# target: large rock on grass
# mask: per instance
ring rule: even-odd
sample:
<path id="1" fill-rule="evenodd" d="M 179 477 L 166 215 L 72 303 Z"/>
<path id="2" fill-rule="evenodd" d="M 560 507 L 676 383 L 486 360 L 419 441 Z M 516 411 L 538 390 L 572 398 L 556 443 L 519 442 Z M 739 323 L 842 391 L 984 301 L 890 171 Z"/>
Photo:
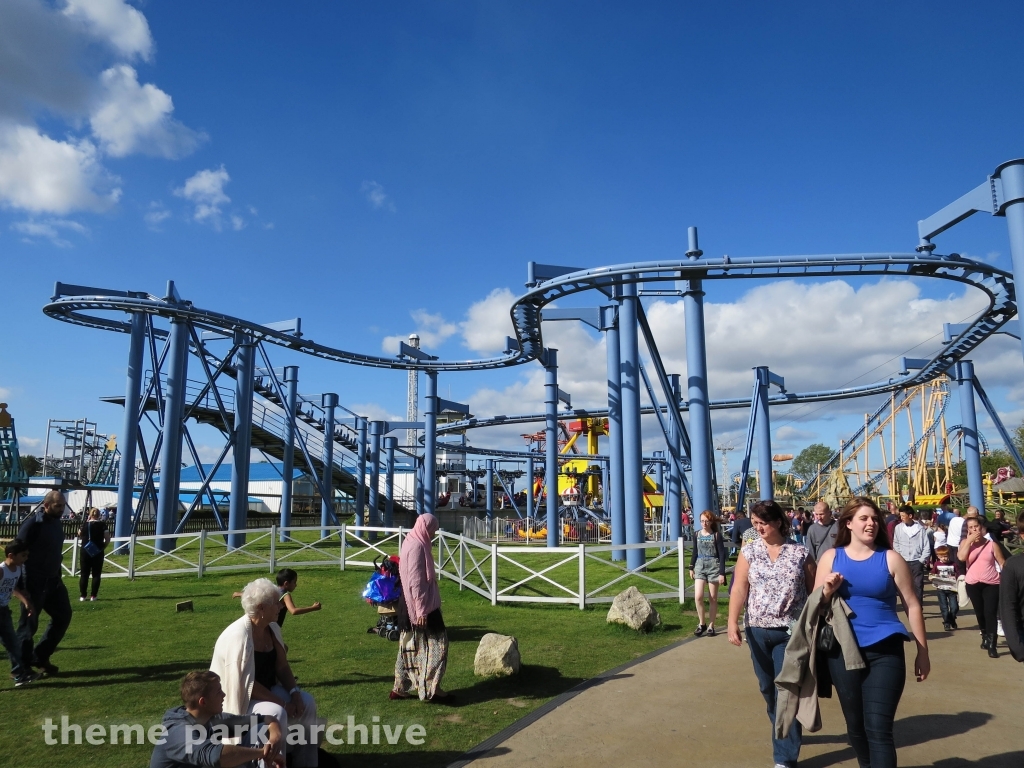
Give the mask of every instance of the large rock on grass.
<path id="1" fill-rule="evenodd" d="M 648 632 L 661 623 L 660 616 L 651 603 L 635 586 L 632 586 L 615 597 L 607 616 L 607 622 L 623 624 L 636 631 Z"/>
<path id="2" fill-rule="evenodd" d="M 474 674 L 478 676 L 507 676 L 519 673 L 521 662 L 517 641 L 515 637 L 502 635 L 494 633 L 488 633 L 483 636 L 476 652 L 474 664 Z"/>

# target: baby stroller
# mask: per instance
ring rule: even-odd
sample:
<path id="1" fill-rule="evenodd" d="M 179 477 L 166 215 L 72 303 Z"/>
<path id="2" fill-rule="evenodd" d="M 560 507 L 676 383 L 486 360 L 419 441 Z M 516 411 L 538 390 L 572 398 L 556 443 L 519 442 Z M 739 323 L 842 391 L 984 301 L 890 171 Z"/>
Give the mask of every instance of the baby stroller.
<path id="1" fill-rule="evenodd" d="M 397 619 L 397 609 L 401 591 L 399 576 L 399 556 L 383 556 L 374 560 L 374 572 L 362 595 L 368 602 L 377 607 L 378 619 L 376 626 L 368 628 L 367 632 L 392 641 L 398 641 L 400 634 Z"/>

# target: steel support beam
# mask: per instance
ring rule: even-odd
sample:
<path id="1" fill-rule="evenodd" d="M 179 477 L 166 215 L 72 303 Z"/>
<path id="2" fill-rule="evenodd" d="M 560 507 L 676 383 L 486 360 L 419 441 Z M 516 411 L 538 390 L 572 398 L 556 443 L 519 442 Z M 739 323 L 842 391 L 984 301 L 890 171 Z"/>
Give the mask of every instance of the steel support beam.
<path id="1" fill-rule="evenodd" d="M 228 528 L 233 531 L 244 531 L 229 534 L 227 545 L 230 550 L 243 547 L 246 540 L 245 530 L 248 511 L 248 502 L 255 359 L 254 341 L 251 335 L 236 331 L 234 342 L 237 347 L 234 363 L 236 377 L 233 451 L 229 505 Z"/>
<path id="2" fill-rule="evenodd" d="M 526 506 L 526 517 L 531 518 L 535 517 L 534 475 L 535 469 L 535 464 L 533 456 L 527 457 L 526 471 L 526 475 L 528 483 L 527 487 Z"/>
<path id="3" fill-rule="evenodd" d="M 645 542 L 643 489 L 640 359 L 637 313 L 639 301 L 636 284 L 623 284 L 619 310 L 620 378 L 622 431 L 624 515 L 625 543 L 636 544 Z M 627 566 L 631 570 L 642 568 L 646 561 L 646 550 L 638 548 L 627 550 L 626 557 Z"/>
<path id="4" fill-rule="evenodd" d="M 993 176 L 1001 180 L 1003 199 L 1002 211 L 1007 224 L 1015 283 L 1024 283 L 1024 158 L 1002 164 Z M 1024 353 L 1024 333 L 1021 333 L 1022 351 Z"/>
<path id="5" fill-rule="evenodd" d="M 356 463 L 356 472 L 355 521 L 357 526 L 364 525 L 366 501 L 366 475 L 368 440 L 368 423 L 366 417 L 356 417 L 355 422 L 357 434 Z"/>
<path id="6" fill-rule="evenodd" d="M 385 421 L 370 421 L 369 427 L 370 431 L 369 456 L 368 517 L 368 526 L 380 526 L 379 493 L 379 486 L 382 438 L 385 430 Z M 376 533 L 371 531 L 370 540 L 376 540 Z"/>
<path id="7" fill-rule="evenodd" d="M 494 460 L 488 459 L 486 462 L 486 468 L 485 483 L 486 487 L 485 494 L 485 502 L 486 516 L 488 520 L 494 519 Z"/>
<path id="8" fill-rule="evenodd" d="M 163 430 L 160 454 L 160 486 L 156 514 L 156 535 L 172 534 L 176 528 L 178 515 L 182 445 L 182 423 L 186 397 L 188 357 L 189 325 L 187 319 L 172 318 L 168 344 L 168 369 L 164 394 Z M 162 539 L 156 543 L 156 551 L 167 552 L 174 548 L 174 540 Z"/>
<path id="9" fill-rule="evenodd" d="M 434 514 L 437 500 L 436 473 L 436 451 L 437 431 L 438 397 L 437 393 L 438 379 L 437 371 L 428 370 L 425 377 L 426 381 L 426 394 L 424 400 L 424 434 L 425 438 L 424 449 L 424 471 L 423 482 L 424 488 L 423 509 L 424 513 Z"/>
<path id="10" fill-rule="evenodd" d="M 625 515 L 624 466 L 622 430 L 622 406 L 619 319 L 615 317 L 605 330 L 607 369 L 608 413 L 608 430 L 609 484 L 605 490 L 605 511 L 610 520 L 612 545 L 622 545 L 626 543 Z M 612 550 L 612 560 L 621 561 L 626 559 L 625 550 Z"/>
<path id="11" fill-rule="evenodd" d="M 667 506 L 669 521 L 669 541 L 678 541 L 681 535 L 682 491 L 681 471 L 676 462 L 670 460 L 668 469 Z M 668 407 L 678 410 L 678 405 L 681 398 L 681 383 L 679 374 L 670 374 L 669 378 L 671 393 L 671 400 Z M 675 425 L 675 419 L 670 419 L 668 423 L 671 431 L 671 438 L 675 444 L 675 452 L 681 455 L 681 437 Z"/>
<path id="12" fill-rule="evenodd" d="M 708 391 L 706 346 L 703 303 L 704 295 L 701 279 L 689 279 L 683 294 L 685 325 L 690 434 L 691 487 L 694 496 L 692 500 L 695 519 L 705 510 L 715 511 L 717 507 L 713 482 L 713 447 L 711 437 L 710 412 Z M 689 227 L 688 232 L 689 247 L 686 256 L 694 262 L 703 254 L 698 247 L 696 227 Z"/>
<path id="13" fill-rule="evenodd" d="M 759 496 L 762 501 L 774 499 L 773 469 L 768 398 L 769 386 L 769 369 L 765 367 L 756 367 L 757 392 L 756 399 L 757 407 L 755 425 L 758 455 L 759 481 Z"/>
<path id="14" fill-rule="evenodd" d="M 397 438 L 389 436 L 384 439 L 386 474 L 385 479 L 385 494 L 384 527 L 389 528 L 393 526 L 394 518 L 394 484 L 395 462 L 395 451 L 397 447 Z"/>
<path id="15" fill-rule="evenodd" d="M 968 485 L 970 504 L 978 509 L 982 515 L 985 510 L 985 496 L 982 473 L 974 388 L 974 370 L 972 361 L 962 360 L 954 368 L 956 380 L 958 385 L 961 414 L 961 426 Z"/>
<path id="16" fill-rule="evenodd" d="M 294 464 L 295 425 L 298 403 L 298 366 L 285 366 L 284 371 L 285 397 L 285 412 L 284 441 L 282 459 L 282 489 L 280 515 L 282 528 L 291 526 Z M 289 534 L 283 530 L 280 534 L 280 543 L 286 543 Z"/>
<path id="17" fill-rule="evenodd" d="M 560 500 L 558 485 L 558 397 L 557 349 L 549 348 L 544 351 L 543 362 L 545 373 L 545 467 L 547 546 L 556 548 L 559 544 L 559 504 Z"/>
<path id="18" fill-rule="evenodd" d="M 147 329 L 146 314 L 136 312 L 131 314 L 131 330 L 127 371 L 126 392 L 124 410 L 124 426 L 119 444 L 121 453 L 118 486 L 118 498 L 115 522 L 115 536 L 119 538 L 130 536 L 132 527 L 133 504 L 141 399 L 141 390 L 144 377 L 143 363 Z M 139 505 L 140 510 L 144 502 L 140 494 Z"/>
<path id="19" fill-rule="evenodd" d="M 334 498 L 333 473 L 333 454 L 334 444 L 335 410 L 338 404 L 338 395 L 334 393 L 323 393 L 322 398 L 322 406 L 325 414 L 324 421 L 324 442 L 322 486 L 325 492 L 322 496 L 321 523 L 321 538 L 326 538 L 329 534 L 327 527 L 335 518 L 333 506 Z M 363 432 L 364 440 L 362 453 L 365 457 L 365 420 L 363 420 Z"/>

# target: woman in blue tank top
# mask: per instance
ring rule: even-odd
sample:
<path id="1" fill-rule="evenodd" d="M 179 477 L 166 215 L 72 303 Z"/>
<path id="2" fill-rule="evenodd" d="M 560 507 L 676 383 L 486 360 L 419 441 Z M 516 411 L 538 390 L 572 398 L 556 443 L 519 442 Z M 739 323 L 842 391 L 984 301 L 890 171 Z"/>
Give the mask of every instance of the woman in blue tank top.
<path id="1" fill-rule="evenodd" d="M 897 614 L 897 593 L 902 597 L 917 648 L 915 674 L 919 683 L 928 677 L 930 666 L 922 608 L 915 592 L 909 566 L 890 546 L 883 516 L 872 499 L 857 497 L 846 504 L 839 519 L 835 548 L 825 553 L 818 564 L 815 587 L 823 587 L 823 601 L 829 601 L 837 591 L 852 610 L 851 624 L 866 666 L 862 669 L 848 669 L 839 644 L 827 655 L 828 668 L 846 719 L 849 739 L 861 768 L 893 768 L 897 765 L 893 734 L 895 713 L 904 688 L 906 675 L 904 644 L 910 637 Z"/>

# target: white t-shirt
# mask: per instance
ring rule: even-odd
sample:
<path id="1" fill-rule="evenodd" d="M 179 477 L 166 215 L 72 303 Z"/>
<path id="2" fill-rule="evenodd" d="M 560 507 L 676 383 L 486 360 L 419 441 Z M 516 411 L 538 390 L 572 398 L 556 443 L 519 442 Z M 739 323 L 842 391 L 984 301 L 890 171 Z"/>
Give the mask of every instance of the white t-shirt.
<path id="1" fill-rule="evenodd" d="M 947 546 L 947 533 L 937 528 L 933 531 L 933 547 L 936 549 L 941 546 Z"/>
<path id="2" fill-rule="evenodd" d="M 9 604 L 13 591 L 16 587 L 23 570 L 22 566 L 11 568 L 4 562 L 0 562 L 0 607 L 5 607 Z"/>
<path id="3" fill-rule="evenodd" d="M 961 539 L 964 522 L 964 518 L 955 516 L 950 521 L 947 530 L 947 546 L 952 547 L 958 547 Z"/>

